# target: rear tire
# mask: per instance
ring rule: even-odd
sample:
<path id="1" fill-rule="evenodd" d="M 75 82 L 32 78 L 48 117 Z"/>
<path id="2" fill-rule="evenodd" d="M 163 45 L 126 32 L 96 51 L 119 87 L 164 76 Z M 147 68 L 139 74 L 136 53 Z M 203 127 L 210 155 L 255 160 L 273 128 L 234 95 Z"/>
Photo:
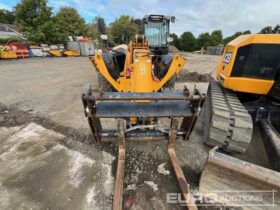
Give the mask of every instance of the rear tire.
<path id="1" fill-rule="evenodd" d="M 113 92 L 115 91 L 113 86 L 103 77 L 104 76 L 100 74 L 102 73 L 98 73 L 98 84 L 99 90 L 106 92 Z"/>

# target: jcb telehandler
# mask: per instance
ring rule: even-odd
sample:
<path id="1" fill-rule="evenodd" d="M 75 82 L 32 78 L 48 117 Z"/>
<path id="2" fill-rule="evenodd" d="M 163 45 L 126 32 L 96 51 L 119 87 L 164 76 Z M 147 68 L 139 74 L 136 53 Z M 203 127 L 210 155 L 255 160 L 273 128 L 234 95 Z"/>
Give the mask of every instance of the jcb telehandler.
<path id="1" fill-rule="evenodd" d="M 168 151 L 175 173 L 177 180 L 184 197 L 187 206 L 191 209 L 197 209 L 189 190 L 188 184 L 176 157 L 175 148 L 175 142 L 177 137 L 181 137 L 186 140 L 191 132 L 204 101 L 204 96 L 197 90 L 191 92 L 186 88 L 182 91 L 166 91 L 174 86 L 174 75 L 181 71 L 187 59 L 177 54 L 172 55 L 168 54 L 168 41 L 172 41 L 169 35 L 169 28 L 170 22 L 174 22 L 175 18 L 161 15 L 151 15 L 143 17 L 143 35 L 136 35 L 134 39 L 130 41 L 128 46 L 122 49 L 116 48 L 104 53 L 98 52 L 91 60 L 99 74 L 101 91 L 95 95 L 90 88 L 82 97 L 86 116 L 88 120 L 95 142 L 99 142 L 118 138 L 119 152 L 118 157 L 116 181 L 114 195 L 113 210 L 122 209 L 123 182 L 125 161 L 125 142 L 128 140 L 139 140 L 143 141 L 168 139 Z M 115 118 L 118 122 L 118 130 L 103 130 L 101 123 L 100 118 Z M 171 118 L 170 129 L 166 130 L 158 124 L 158 118 Z M 179 129 L 178 126 L 180 118 L 182 122 Z"/>

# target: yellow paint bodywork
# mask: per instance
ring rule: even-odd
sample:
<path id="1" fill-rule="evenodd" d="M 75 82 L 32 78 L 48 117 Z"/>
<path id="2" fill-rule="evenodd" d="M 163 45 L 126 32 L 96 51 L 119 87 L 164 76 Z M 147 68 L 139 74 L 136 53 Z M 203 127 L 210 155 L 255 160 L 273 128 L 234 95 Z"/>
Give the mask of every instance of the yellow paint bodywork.
<path id="1" fill-rule="evenodd" d="M 90 59 L 96 68 L 106 79 L 118 92 L 156 92 L 160 90 L 168 80 L 170 80 L 173 75 L 180 72 L 186 62 L 186 58 L 183 57 L 178 54 L 173 55 L 173 59 L 168 71 L 164 77 L 160 80 L 156 79 L 153 75 L 152 70 L 152 56 L 149 50 L 147 42 L 137 43 L 131 41 L 129 45 L 127 50 L 126 55 L 125 65 L 123 70 L 120 75 L 119 79 L 115 80 L 112 77 L 109 73 L 104 61 L 102 57 L 102 53 L 98 52 Z"/>
<path id="2" fill-rule="evenodd" d="M 250 93 L 265 95 L 267 94 L 272 87 L 274 83 L 274 81 L 270 80 L 265 80 L 249 78 L 237 77 L 224 77 L 221 75 L 218 79 L 221 85 L 226 88 L 236 91 Z"/>
<path id="3" fill-rule="evenodd" d="M 3 59 L 16 59 L 17 57 L 16 53 L 15 52 L 15 51 L 7 49 L 9 48 L 7 47 L 0 47 L 0 58 Z"/>
<path id="4" fill-rule="evenodd" d="M 68 57 L 71 57 L 80 56 L 80 51 L 76 50 L 67 50 L 62 53 Z"/>
<path id="5" fill-rule="evenodd" d="M 62 54 L 60 50 L 50 50 L 49 53 L 53 56 L 57 57 L 61 57 L 62 55 Z"/>
<path id="6" fill-rule="evenodd" d="M 3 59 L 16 59 L 17 57 L 16 53 L 13 51 L 1 51 L 0 54 L 0 58 Z"/>
<path id="7" fill-rule="evenodd" d="M 267 95 L 274 83 L 274 80 L 268 80 L 251 78 L 243 77 L 231 77 L 231 74 L 236 57 L 237 52 L 240 47 L 245 46 L 251 44 L 280 44 L 280 34 L 251 34 L 249 35 L 244 35 L 240 36 L 229 43 L 226 46 L 222 57 L 220 62 L 218 65 L 216 72 L 216 77 L 220 82 L 223 87 L 236 91 L 249 93 Z M 230 56 L 230 59 L 226 60 L 226 56 Z"/>

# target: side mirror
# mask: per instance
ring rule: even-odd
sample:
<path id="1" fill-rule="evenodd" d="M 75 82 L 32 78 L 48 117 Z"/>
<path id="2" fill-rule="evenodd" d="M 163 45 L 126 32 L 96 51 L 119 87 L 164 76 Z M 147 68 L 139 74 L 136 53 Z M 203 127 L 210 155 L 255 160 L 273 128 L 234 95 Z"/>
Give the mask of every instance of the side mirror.
<path id="1" fill-rule="evenodd" d="M 173 42 L 173 38 L 171 37 L 167 37 L 167 41 L 168 43 Z"/>
<path id="2" fill-rule="evenodd" d="M 105 27 L 105 22 L 103 18 L 98 18 L 97 21 L 97 31 L 101 34 L 105 34 L 105 29 L 106 25 Z"/>
<path id="3" fill-rule="evenodd" d="M 174 23 L 175 21 L 175 16 L 171 16 L 171 22 Z"/>
<path id="4" fill-rule="evenodd" d="M 102 40 L 108 40 L 108 35 L 106 34 L 101 34 L 100 37 Z"/>

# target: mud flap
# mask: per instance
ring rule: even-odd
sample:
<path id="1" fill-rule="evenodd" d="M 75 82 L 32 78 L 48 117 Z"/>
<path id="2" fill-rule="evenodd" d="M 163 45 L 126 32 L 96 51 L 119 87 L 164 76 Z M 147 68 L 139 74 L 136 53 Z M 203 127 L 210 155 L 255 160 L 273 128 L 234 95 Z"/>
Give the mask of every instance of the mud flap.
<path id="1" fill-rule="evenodd" d="M 245 209 L 280 209 L 280 173 L 266 168 L 243 161 L 234 157 L 229 156 L 219 152 L 214 148 L 209 153 L 208 160 L 200 179 L 199 192 L 206 198 L 211 200 L 211 203 L 222 204 L 230 206 L 239 206 Z"/>

